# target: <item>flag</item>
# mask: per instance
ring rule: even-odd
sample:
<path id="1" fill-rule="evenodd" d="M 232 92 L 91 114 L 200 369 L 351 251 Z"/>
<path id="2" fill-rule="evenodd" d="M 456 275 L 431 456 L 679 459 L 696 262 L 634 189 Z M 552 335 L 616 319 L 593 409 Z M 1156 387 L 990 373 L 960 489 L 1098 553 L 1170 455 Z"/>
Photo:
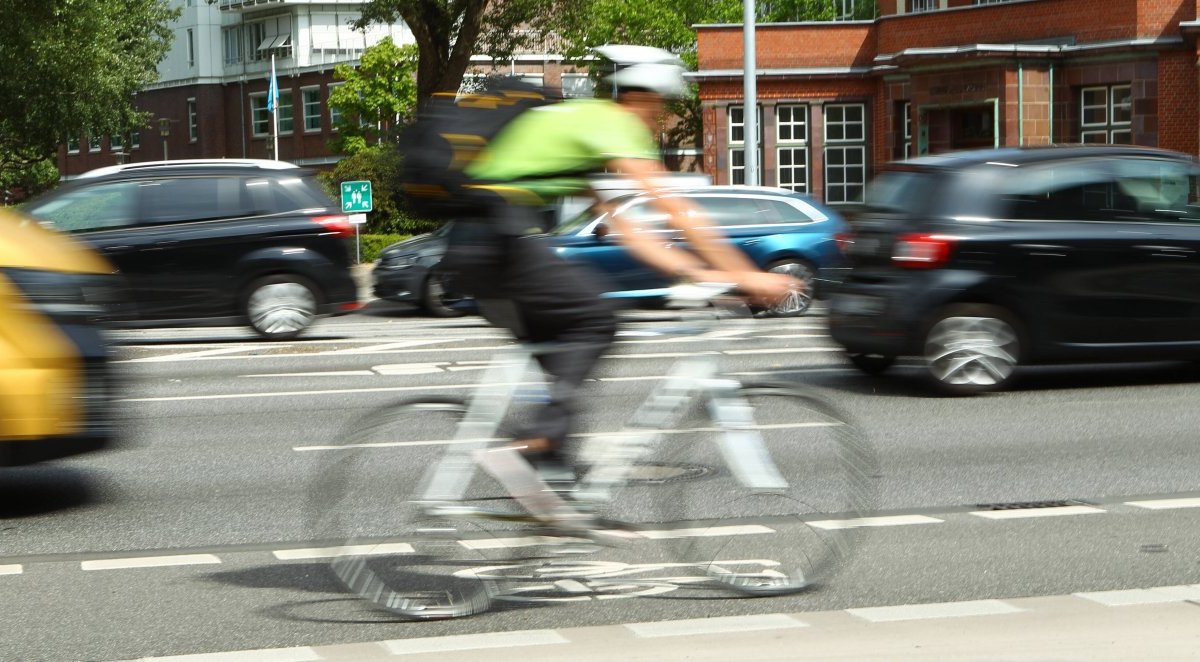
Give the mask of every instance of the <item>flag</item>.
<path id="1" fill-rule="evenodd" d="M 274 56 L 272 54 L 271 69 L 271 74 L 268 93 L 267 104 L 267 108 L 268 112 L 274 112 L 278 102 L 279 93 L 275 68 Z"/>

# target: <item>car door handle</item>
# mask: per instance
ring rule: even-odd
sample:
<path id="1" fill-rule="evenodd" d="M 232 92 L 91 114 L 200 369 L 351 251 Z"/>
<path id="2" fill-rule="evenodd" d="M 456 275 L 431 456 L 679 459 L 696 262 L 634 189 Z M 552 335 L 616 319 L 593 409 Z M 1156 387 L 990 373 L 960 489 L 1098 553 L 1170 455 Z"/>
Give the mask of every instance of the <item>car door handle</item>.
<path id="1" fill-rule="evenodd" d="M 1025 251 L 1032 256 L 1053 256 L 1060 257 L 1064 256 L 1070 251 L 1069 247 L 1063 245 L 1023 243 L 1013 245 L 1017 248 Z"/>
<path id="2" fill-rule="evenodd" d="M 1178 258 L 1186 258 L 1195 254 L 1195 250 L 1181 246 L 1158 245 L 1138 245 L 1134 248 L 1151 252 L 1153 257 Z"/>

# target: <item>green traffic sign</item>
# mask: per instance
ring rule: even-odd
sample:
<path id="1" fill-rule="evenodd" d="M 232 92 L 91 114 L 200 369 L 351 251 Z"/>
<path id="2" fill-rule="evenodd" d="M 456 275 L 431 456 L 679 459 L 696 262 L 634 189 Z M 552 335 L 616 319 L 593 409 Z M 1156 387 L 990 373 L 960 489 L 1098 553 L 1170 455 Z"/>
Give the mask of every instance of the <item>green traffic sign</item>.
<path id="1" fill-rule="evenodd" d="M 341 182 L 341 193 L 342 211 L 348 213 L 371 212 L 373 207 L 371 182 L 366 181 Z"/>

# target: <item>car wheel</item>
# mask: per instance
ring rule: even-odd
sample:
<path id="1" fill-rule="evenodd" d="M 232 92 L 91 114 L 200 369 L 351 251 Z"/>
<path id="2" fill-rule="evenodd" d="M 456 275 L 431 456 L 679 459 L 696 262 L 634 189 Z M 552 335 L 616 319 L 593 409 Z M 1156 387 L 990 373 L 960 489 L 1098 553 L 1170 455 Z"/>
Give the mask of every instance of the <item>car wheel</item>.
<path id="1" fill-rule="evenodd" d="M 759 316 L 780 317 L 793 317 L 803 315 L 811 306 L 815 281 L 815 271 L 808 263 L 797 260 L 783 260 L 775 263 L 768 267 L 768 272 L 790 275 L 805 284 L 803 291 L 792 293 L 773 306 L 763 309 L 759 312 Z"/>
<path id="2" fill-rule="evenodd" d="M 897 358 L 896 356 L 879 354 L 849 352 L 846 356 L 853 365 L 862 372 L 871 375 L 881 374 L 893 365 Z"/>
<path id="3" fill-rule="evenodd" d="M 459 317 L 465 315 L 464 311 L 457 309 L 452 305 L 462 300 L 462 297 L 446 292 L 444 279 L 436 272 L 431 272 L 422 284 L 421 302 L 424 309 L 432 316 L 443 318 Z"/>
<path id="4" fill-rule="evenodd" d="M 317 289 L 311 282 L 302 277 L 294 275 L 274 275 L 254 281 L 248 288 L 244 303 L 244 312 L 252 328 L 262 337 L 271 340 L 284 340 L 296 337 L 311 325 L 317 313 L 318 301 Z"/>
<path id="5" fill-rule="evenodd" d="M 1021 347 L 1017 324 L 1009 312 L 995 306 L 979 305 L 955 305 L 944 309 L 930 326 L 925 340 L 924 359 L 929 376 L 937 387 L 948 393 L 966 395 L 999 389 L 1009 383 L 1019 362 Z"/>

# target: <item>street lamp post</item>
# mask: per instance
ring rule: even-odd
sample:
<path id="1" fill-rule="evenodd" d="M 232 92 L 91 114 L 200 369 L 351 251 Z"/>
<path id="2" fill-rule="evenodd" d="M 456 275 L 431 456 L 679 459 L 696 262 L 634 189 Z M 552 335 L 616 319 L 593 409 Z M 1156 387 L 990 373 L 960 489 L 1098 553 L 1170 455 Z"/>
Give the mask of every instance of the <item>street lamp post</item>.
<path id="1" fill-rule="evenodd" d="M 170 118 L 159 118 L 159 128 L 163 143 L 163 161 L 169 160 L 168 153 L 168 139 L 170 132 Z"/>
<path id="2" fill-rule="evenodd" d="M 755 29 L 756 17 L 755 0 L 743 0 L 744 36 L 743 54 L 744 58 L 744 77 L 743 81 L 744 91 L 743 115 L 744 143 L 744 185 L 755 186 L 759 185 L 759 146 L 757 140 L 759 130 L 758 123 L 756 79 L 756 48 Z"/>

